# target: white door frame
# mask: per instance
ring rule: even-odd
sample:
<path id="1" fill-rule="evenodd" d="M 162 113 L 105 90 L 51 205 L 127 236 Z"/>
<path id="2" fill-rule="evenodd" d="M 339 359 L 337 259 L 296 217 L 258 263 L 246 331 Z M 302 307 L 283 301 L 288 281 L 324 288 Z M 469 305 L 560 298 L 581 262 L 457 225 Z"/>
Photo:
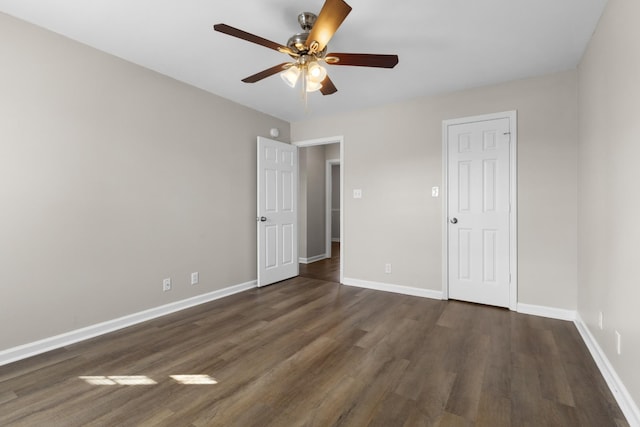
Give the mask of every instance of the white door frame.
<path id="1" fill-rule="evenodd" d="M 442 272 L 443 282 L 442 286 L 444 299 L 449 299 L 448 236 L 449 217 L 448 210 L 448 145 L 449 127 L 454 125 L 505 118 L 509 118 L 510 128 L 510 188 L 509 192 L 511 204 L 509 220 L 510 246 L 509 250 L 510 260 L 510 289 L 509 310 L 517 310 L 517 293 L 518 289 L 517 258 L 517 110 L 446 120 L 442 121 L 442 147 L 443 169 L 443 193 L 442 250 L 442 257 L 443 261 Z"/>
<path id="2" fill-rule="evenodd" d="M 332 220 L 333 216 L 332 209 L 332 185 L 333 187 L 332 179 L 332 166 L 337 165 L 341 166 L 340 159 L 331 159 L 326 161 L 325 178 L 326 178 L 325 187 L 326 220 L 325 224 L 326 246 L 325 252 L 326 258 L 331 258 L 332 250 Z"/>
<path id="3" fill-rule="evenodd" d="M 345 241 L 344 236 L 345 232 L 344 221 L 344 136 L 333 136 L 331 137 L 326 137 L 308 140 L 305 140 L 292 142 L 292 145 L 299 147 L 306 147 L 336 143 L 340 143 L 340 157 L 339 161 L 341 166 L 340 171 L 340 195 L 341 205 L 340 220 L 341 224 L 340 235 L 341 246 L 340 255 L 340 274 L 339 279 L 341 284 L 343 282 L 344 274 L 344 265 Z M 299 171 L 297 176 L 300 176 Z M 330 236 L 330 229 L 329 231 L 329 238 Z M 329 250 L 330 248 L 330 241 L 329 243 Z"/>

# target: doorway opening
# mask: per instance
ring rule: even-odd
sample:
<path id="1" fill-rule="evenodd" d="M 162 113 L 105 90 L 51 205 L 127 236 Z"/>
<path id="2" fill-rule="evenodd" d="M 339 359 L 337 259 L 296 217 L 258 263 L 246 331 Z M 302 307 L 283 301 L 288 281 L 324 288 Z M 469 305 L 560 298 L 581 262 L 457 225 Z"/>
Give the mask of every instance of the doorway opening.
<path id="1" fill-rule="evenodd" d="M 343 185 L 343 158 L 342 136 L 318 139 L 292 143 L 298 147 L 298 198 L 299 202 L 298 217 L 299 231 L 298 236 L 299 276 L 340 283 L 343 277 L 344 242 L 342 205 Z"/>

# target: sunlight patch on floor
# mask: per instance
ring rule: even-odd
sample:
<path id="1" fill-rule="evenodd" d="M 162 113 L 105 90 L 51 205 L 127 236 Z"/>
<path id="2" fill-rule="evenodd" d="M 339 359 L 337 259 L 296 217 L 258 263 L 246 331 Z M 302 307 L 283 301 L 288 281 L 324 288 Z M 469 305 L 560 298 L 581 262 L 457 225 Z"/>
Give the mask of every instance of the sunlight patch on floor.
<path id="1" fill-rule="evenodd" d="M 141 376 L 137 375 L 135 376 L 80 376 L 79 378 L 85 381 L 89 384 L 94 385 L 149 385 L 158 384 L 153 380 L 146 376 Z"/>
<path id="2" fill-rule="evenodd" d="M 120 385 L 134 386 L 141 385 L 154 385 L 158 383 L 147 376 L 141 375 L 129 375 L 127 376 L 79 376 L 78 378 L 86 382 L 91 385 L 103 386 Z M 219 383 L 215 379 L 208 375 L 169 375 L 173 380 L 181 384 L 188 385 L 213 385 Z"/>
<path id="3" fill-rule="evenodd" d="M 210 385 L 217 384 L 216 380 L 208 375 L 171 375 L 170 377 L 176 381 L 182 384 L 191 385 Z"/>

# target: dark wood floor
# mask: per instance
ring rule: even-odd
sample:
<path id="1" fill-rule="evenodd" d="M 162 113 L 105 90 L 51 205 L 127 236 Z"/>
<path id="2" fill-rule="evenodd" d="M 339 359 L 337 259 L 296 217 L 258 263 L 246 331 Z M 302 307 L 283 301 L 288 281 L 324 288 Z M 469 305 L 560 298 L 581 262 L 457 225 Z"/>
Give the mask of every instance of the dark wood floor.
<path id="1" fill-rule="evenodd" d="M 7 426 L 335 426 L 626 426 L 626 422 L 572 323 L 510 312 L 506 310 L 452 301 L 446 302 L 349 287 L 322 280 L 300 277 L 264 288 L 255 289 L 0 368 L 0 425 Z"/>
<path id="2" fill-rule="evenodd" d="M 299 264 L 299 275 L 303 277 L 311 278 L 338 283 L 340 280 L 340 253 L 341 247 L 339 242 L 332 242 L 331 249 L 331 258 L 324 259 L 310 264 Z"/>

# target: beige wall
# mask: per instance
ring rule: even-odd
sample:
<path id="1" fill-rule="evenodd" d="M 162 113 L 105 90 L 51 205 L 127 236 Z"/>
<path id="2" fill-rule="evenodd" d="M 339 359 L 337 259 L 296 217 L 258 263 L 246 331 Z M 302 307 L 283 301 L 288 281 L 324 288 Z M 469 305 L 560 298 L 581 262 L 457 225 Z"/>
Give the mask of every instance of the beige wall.
<path id="1" fill-rule="evenodd" d="M 610 0 L 579 67 L 579 124 L 580 140 L 579 153 L 579 286 L 578 311 L 636 402 L 640 402 L 640 376 L 637 371 L 640 358 L 640 312 L 638 308 L 640 267 L 638 245 L 640 238 L 640 199 L 638 189 L 640 181 L 640 118 L 640 28 L 636 22 L 640 14 L 640 3 L 636 1 Z M 622 340 L 622 355 L 615 354 L 615 331 L 621 332 Z M 604 327 L 601 331 L 598 326 L 598 314 L 602 311 L 604 315 Z"/>
<path id="2" fill-rule="evenodd" d="M 291 130 L 293 141 L 337 135 L 344 136 L 345 203 L 344 210 L 345 255 L 344 276 L 350 278 L 434 290 L 442 289 L 442 198 L 431 198 L 430 187 L 442 185 L 442 120 L 512 110 L 518 110 L 518 174 L 519 302 L 572 310 L 576 308 L 577 288 L 577 160 L 577 75 L 574 70 L 553 75 L 512 82 L 435 97 L 423 98 L 384 107 L 293 123 Z M 363 199 L 354 199 L 350 196 L 355 188 L 363 189 Z M 384 274 L 384 263 L 393 263 L 393 274 Z"/>
<path id="3" fill-rule="evenodd" d="M 0 231 L 0 298 L 1 350 L 185 298 L 256 279 L 256 191 L 256 135 L 267 136 L 271 127 L 282 129 L 282 140 L 289 141 L 289 124 L 118 59 L 17 20 L 0 13 Z M 163 277 L 173 278 L 173 291 L 163 293 L 160 289 Z M 201 283 L 195 287 L 188 284 L 189 273 L 199 270 Z"/>

